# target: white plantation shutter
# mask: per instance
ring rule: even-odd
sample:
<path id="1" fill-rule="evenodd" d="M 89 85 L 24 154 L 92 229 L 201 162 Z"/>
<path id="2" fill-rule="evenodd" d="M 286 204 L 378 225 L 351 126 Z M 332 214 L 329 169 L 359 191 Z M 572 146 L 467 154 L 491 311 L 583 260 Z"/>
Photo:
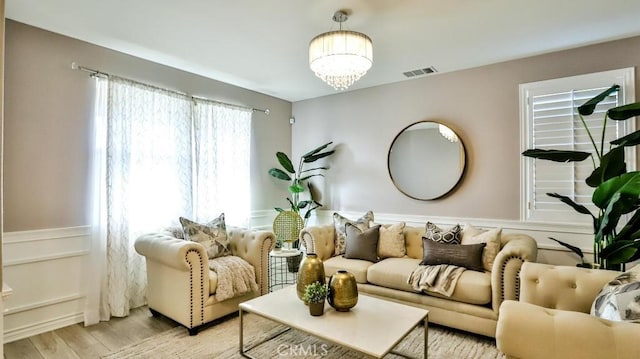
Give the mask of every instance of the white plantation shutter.
<path id="1" fill-rule="evenodd" d="M 612 94 L 598 104 L 593 114 L 584 118 L 596 144 L 600 143 L 604 129 L 605 137 L 605 153 L 609 148 L 609 142 L 631 132 L 634 127 L 632 121 L 608 121 L 603 129 L 603 118 L 608 109 L 633 101 L 633 97 L 627 101 L 629 93 L 633 94 L 633 68 L 520 85 L 522 109 L 525 133 L 525 145 L 523 149 L 549 149 L 583 151 L 593 153 L 596 159 L 595 151 L 578 113 L 577 108 L 615 83 L 621 86 L 621 90 Z M 523 212 L 525 220 L 538 221 L 571 222 L 590 223 L 588 216 L 579 214 L 556 198 L 549 197 L 546 193 L 556 193 L 567 196 L 577 203 L 584 205 L 595 213 L 597 209 L 591 203 L 592 189 L 584 181 L 594 169 L 593 161 L 589 158 L 583 162 L 559 163 L 543 160 L 523 158 L 523 170 L 525 187 Z M 626 156 L 628 168 L 635 168 L 635 157 L 630 153 Z"/>

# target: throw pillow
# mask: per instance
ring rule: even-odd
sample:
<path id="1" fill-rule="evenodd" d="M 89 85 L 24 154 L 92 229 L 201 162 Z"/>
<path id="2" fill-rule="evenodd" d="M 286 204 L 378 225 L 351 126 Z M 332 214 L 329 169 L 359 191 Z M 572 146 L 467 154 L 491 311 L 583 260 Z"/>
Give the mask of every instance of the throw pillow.
<path id="1" fill-rule="evenodd" d="M 361 230 L 358 226 L 351 223 L 346 223 L 346 245 L 344 257 L 350 259 L 359 259 L 377 263 L 377 249 L 379 237 L 379 232 L 380 226 L 376 226 L 363 230 Z"/>
<path id="2" fill-rule="evenodd" d="M 637 265 L 629 271 L 621 274 L 605 285 L 596 298 L 591 309 L 591 315 L 614 321 L 640 322 L 640 265 Z"/>
<path id="3" fill-rule="evenodd" d="M 388 225 L 381 225 L 379 231 L 378 252 L 378 256 L 380 259 L 389 258 L 400 258 L 406 256 L 406 251 L 404 234 L 405 222 Z M 375 224 L 371 223 L 372 227 Z"/>
<path id="4" fill-rule="evenodd" d="M 465 245 L 469 244 L 486 243 L 483 251 L 482 258 L 483 266 L 486 271 L 491 271 L 493 264 L 501 246 L 501 236 L 502 228 L 497 228 L 490 230 L 482 230 L 469 224 L 466 224 L 462 234 L 461 244 Z"/>
<path id="5" fill-rule="evenodd" d="M 355 225 L 362 230 L 369 228 L 369 223 L 374 220 L 374 216 L 372 211 L 368 211 L 365 215 L 354 221 L 346 218 L 337 213 L 333 213 L 333 218 L 336 236 L 335 237 L 335 248 L 334 255 L 341 255 L 345 253 L 346 239 L 346 224 L 351 223 Z"/>
<path id="6" fill-rule="evenodd" d="M 441 243 L 450 244 L 461 244 L 461 239 L 460 235 L 461 229 L 460 225 L 458 224 L 446 230 L 441 229 L 436 225 L 431 222 L 426 223 L 425 237 L 433 241 Z"/>
<path id="7" fill-rule="evenodd" d="M 200 243 L 205 247 L 209 259 L 230 255 L 231 255 L 230 243 L 226 231 L 226 227 L 224 217 L 224 212 L 219 217 L 204 225 L 192 221 L 183 217 L 178 218 L 183 227 L 185 241 L 188 240 Z"/>
<path id="8" fill-rule="evenodd" d="M 168 232 L 174 237 L 178 239 L 184 239 L 184 232 L 182 227 L 180 226 L 172 226 L 164 229 L 164 231 Z"/>
<path id="9" fill-rule="evenodd" d="M 482 243 L 468 245 L 439 243 L 423 236 L 423 259 L 419 265 L 431 265 L 448 264 L 466 268 L 471 270 L 483 272 L 484 270 L 482 260 L 482 252 L 486 244 Z"/>

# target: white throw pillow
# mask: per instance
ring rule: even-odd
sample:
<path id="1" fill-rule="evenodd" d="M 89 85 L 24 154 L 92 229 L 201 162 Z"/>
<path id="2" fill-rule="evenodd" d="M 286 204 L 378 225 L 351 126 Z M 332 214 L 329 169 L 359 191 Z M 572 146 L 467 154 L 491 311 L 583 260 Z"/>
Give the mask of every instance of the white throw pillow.
<path id="1" fill-rule="evenodd" d="M 405 222 L 402 222 L 394 224 L 381 225 L 379 232 L 378 251 L 378 256 L 380 259 L 389 258 L 400 258 L 406 256 L 406 250 L 404 234 Z M 370 227 L 375 226 L 374 222 L 370 223 Z"/>
<path id="2" fill-rule="evenodd" d="M 482 260 L 484 269 L 487 271 L 491 271 L 496 257 L 500 250 L 501 244 L 501 236 L 502 228 L 497 228 L 489 230 L 483 230 L 475 227 L 469 224 L 466 224 L 462 234 L 461 244 L 467 245 L 470 244 L 487 243 L 483 250 Z"/>

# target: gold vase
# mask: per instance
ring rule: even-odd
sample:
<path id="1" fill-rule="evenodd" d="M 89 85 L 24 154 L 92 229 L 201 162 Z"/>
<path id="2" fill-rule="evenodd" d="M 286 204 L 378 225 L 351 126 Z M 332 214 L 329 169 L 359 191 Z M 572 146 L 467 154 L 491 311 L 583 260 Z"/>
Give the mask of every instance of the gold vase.
<path id="1" fill-rule="evenodd" d="M 355 306 L 358 300 L 358 293 L 356 281 L 354 275 L 344 270 L 338 270 L 335 274 L 330 277 L 328 285 L 328 293 L 327 300 L 332 307 L 338 311 L 347 311 Z"/>
<path id="2" fill-rule="evenodd" d="M 299 268 L 296 287 L 299 299 L 302 300 L 305 292 L 305 286 L 317 281 L 323 284 L 325 283 L 325 277 L 324 266 L 322 262 L 315 253 L 308 253 L 306 257 L 302 261 Z"/>

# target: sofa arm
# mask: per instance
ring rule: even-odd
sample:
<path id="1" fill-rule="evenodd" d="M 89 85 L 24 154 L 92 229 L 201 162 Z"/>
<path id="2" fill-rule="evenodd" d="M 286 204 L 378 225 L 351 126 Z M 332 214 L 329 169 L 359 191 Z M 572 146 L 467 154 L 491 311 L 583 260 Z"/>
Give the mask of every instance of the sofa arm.
<path id="1" fill-rule="evenodd" d="M 269 290 L 269 274 L 268 270 L 269 258 L 269 253 L 275 246 L 275 237 L 272 232 L 238 228 L 228 228 L 228 233 L 231 245 L 232 254 L 242 258 L 252 265 L 255 269 L 256 281 L 260 288 L 261 295 L 267 294 Z"/>
<path id="2" fill-rule="evenodd" d="M 498 313 L 501 303 L 506 300 L 517 300 L 519 295 L 519 275 L 522 264 L 526 261 L 535 261 L 537 258 L 537 242 L 532 237 L 522 234 L 503 234 L 501 248 L 493 264 L 491 275 L 492 299 L 492 307 L 495 313 Z"/>
<path id="3" fill-rule="evenodd" d="M 187 259 L 188 252 L 193 252 L 203 259 L 201 262 L 202 267 L 208 269 L 208 257 L 205 249 L 200 243 L 175 238 L 168 233 L 161 232 L 145 234 L 137 238 L 134 245 L 136 252 L 149 259 L 180 270 L 189 271 L 192 266 Z"/>
<path id="4" fill-rule="evenodd" d="M 575 358 L 587 359 L 606 358 L 628 359 L 640 358 L 640 325 L 632 323 L 614 322 L 594 317 L 587 314 L 578 312 L 548 309 L 528 303 L 512 301 L 505 301 L 501 306 L 499 319 L 497 324 L 496 341 L 498 349 L 509 357 L 534 359 Z"/>
<path id="5" fill-rule="evenodd" d="M 332 257 L 335 252 L 335 228 L 333 224 L 330 225 L 316 226 L 306 228 L 301 231 L 300 236 L 304 243 L 307 253 L 313 253 L 317 254 L 318 258 L 323 261 Z"/>

